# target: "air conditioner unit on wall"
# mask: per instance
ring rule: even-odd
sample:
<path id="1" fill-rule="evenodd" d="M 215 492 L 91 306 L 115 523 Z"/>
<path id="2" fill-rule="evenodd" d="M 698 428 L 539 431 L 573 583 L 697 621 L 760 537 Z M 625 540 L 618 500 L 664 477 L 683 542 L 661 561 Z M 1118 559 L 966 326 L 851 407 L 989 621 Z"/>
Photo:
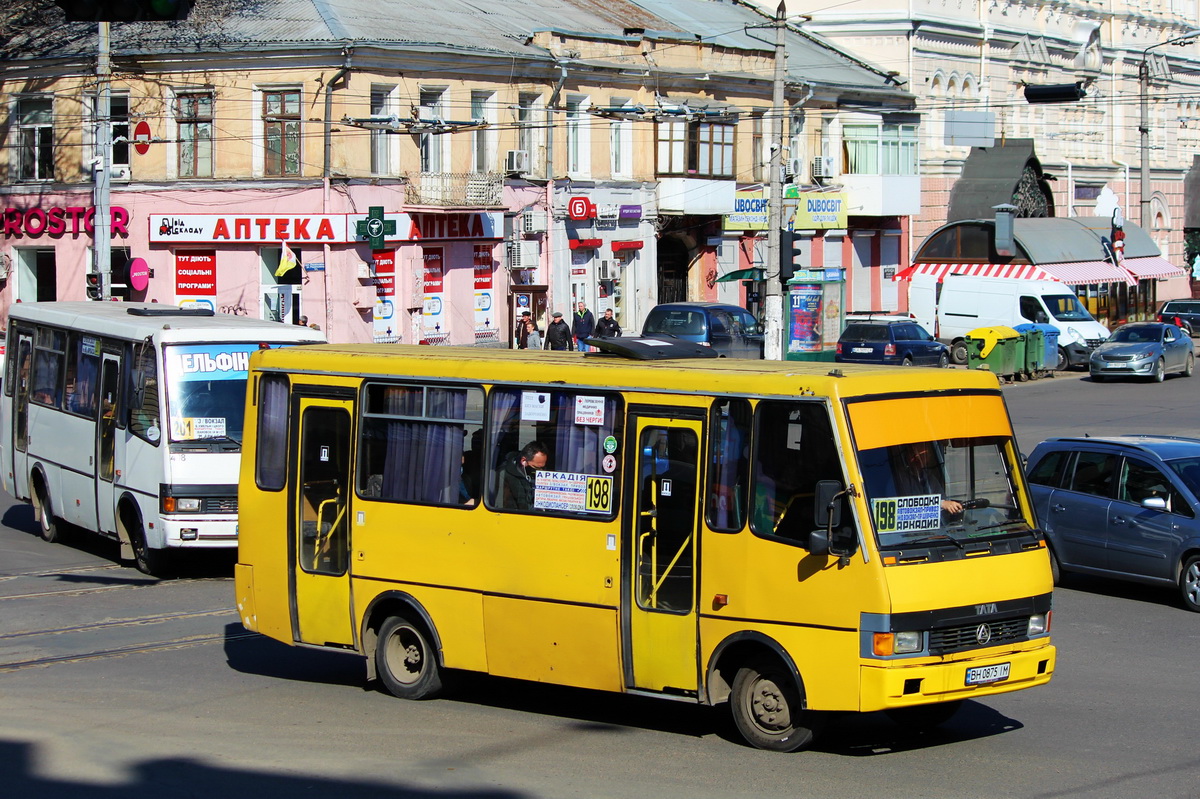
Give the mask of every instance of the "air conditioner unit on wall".
<path id="1" fill-rule="evenodd" d="M 602 260 L 598 270 L 598 279 L 603 280 L 616 280 L 619 276 L 619 268 L 617 264 L 608 260 Z"/>
<path id="2" fill-rule="evenodd" d="M 833 157 L 829 156 L 814 156 L 812 163 L 812 176 L 814 180 L 828 179 L 836 176 L 835 162 Z"/>
<path id="3" fill-rule="evenodd" d="M 538 245 L 536 241 L 514 241 L 507 244 L 508 261 L 509 270 L 526 269 L 534 269 L 538 267 L 539 255 Z"/>
<path id="4" fill-rule="evenodd" d="M 547 222 L 545 213 L 542 211 L 530 209 L 523 214 L 523 232 L 526 234 L 532 234 L 543 233 L 547 231 Z"/>
<path id="5" fill-rule="evenodd" d="M 529 172 L 529 153 L 525 150 L 510 150 L 506 152 L 505 165 L 505 171 L 509 173 L 525 173 Z"/>

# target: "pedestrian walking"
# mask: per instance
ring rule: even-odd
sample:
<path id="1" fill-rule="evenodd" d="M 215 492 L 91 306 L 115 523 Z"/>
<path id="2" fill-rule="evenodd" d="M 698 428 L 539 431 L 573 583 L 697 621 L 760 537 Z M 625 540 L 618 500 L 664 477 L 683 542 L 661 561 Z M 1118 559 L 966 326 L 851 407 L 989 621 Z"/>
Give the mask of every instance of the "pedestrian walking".
<path id="1" fill-rule="evenodd" d="M 527 338 L 528 324 L 533 319 L 530 311 L 526 310 L 521 313 L 514 325 L 514 334 L 515 345 L 517 349 L 524 349 L 528 348 Z"/>
<path id="2" fill-rule="evenodd" d="M 622 332 L 620 327 L 614 316 L 612 309 L 610 308 L 605 310 L 600 320 L 598 320 L 596 327 L 596 333 L 598 338 L 607 338 L 620 337 Z"/>
<path id="3" fill-rule="evenodd" d="M 596 321 L 591 311 L 587 309 L 585 302 L 580 301 L 577 305 L 577 309 L 573 317 L 572 326 L 572 333 L 580 351 L 587 352 L 590 348 L 584 343 L 584 339 L 591 337 L 595 331 Z"/>
<path id="4" fill-rule="evenodd" d="M 552 314 L 552 322 L 548 325 L 544 340 L 543 348 L 551 350 L 575 350 L 575 344 L 571 329 L 564 320 L 562 313 L 557 311 Z"/>
<path id="5" fill-rule="evenodd" d="M 542 335 L 531 317 L 526 323 L 526 349 L 542 349 Z"/>

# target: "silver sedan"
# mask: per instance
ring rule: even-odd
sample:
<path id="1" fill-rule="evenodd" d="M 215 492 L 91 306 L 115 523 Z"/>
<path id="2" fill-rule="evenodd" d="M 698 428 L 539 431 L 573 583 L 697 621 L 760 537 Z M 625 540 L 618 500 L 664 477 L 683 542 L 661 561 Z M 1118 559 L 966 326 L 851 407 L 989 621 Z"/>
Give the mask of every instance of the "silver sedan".
<path id="1" fill-rule="evenodd" d="M 1161 383 L 1167 372 L 1178 372 L 1190 377 L 1194 370 L 1194 348 L 1191 338 L 1178 327 L 1172 324 L 1149 322 L 1125 324 L 1116 329 L 1108 339 L 1093 351 L 1090 357 L 1090 375 L 1094 382 L 1101 382 L 1109 377 L 1124 376 L 1144 376 Z"/>

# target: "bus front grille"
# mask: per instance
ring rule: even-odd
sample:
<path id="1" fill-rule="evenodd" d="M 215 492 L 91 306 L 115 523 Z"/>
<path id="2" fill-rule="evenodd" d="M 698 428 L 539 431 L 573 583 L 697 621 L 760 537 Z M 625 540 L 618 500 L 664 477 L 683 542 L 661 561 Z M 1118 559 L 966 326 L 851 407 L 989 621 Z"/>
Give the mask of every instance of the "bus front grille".
<path id="1" fill-rule="evenodd" d="M 1020 617 L 931 630 L 929 637 L 929 654 L 943 654 L 987 647 L 1005 643 L 1026 640 L 1028 636 L 1028 616 Z"/>
<path id="2" fill-rule="evenodd" d="M 238 510 L 238 500 L 236 496 L 227 496 L 225 497 L 207 497 L 203 498 L 202 507 L 202 512 L 207 513 L 227 513 L 236 514 Z"/>

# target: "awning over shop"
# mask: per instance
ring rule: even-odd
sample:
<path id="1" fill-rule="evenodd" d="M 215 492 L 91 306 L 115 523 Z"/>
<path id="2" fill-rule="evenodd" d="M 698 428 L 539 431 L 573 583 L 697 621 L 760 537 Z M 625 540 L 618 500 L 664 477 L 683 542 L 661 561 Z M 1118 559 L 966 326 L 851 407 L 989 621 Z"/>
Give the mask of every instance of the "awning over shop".
<path id="1" fill-rule="evenodd" d="M 1029 264 L 986 264 L 922 263 L 916 264 L 898 272 L 893 278 L 894 281 L 910 281 L 915 274 L 936 276 L 938 283 L 942 282 L 946 275 L 952 274 L 1037 280 L 1059 280 L 1056 276 L 1035 265 Z"/>
<path id="2" fill-rule="evenodd" d="M 763 280 L 765 271 L 761 268 L 745 268 L 747 269 L 736 270 L 725 274 L 717 278 L 715 282 L 732 282 L 742 280 Z"/>
<path id="3" fill-rule="evenodd" d="M 1166 278 L 1183 276 L 1187 274 L 1185 270 L 1175 266 L 1164 258 L 1155 256 L 1156 257 L 1128 258 L 1123 259 L 1123 266 L 1139 278 Z"/>
<path id="4" fill-rule="evenodd" d="M 1136 281 L 1128 271 L 1120 268 L 1108 261 L 1096 260 L 1041 264 L 1041 267 L 1051 274 L 1052 278 L 1070 285 L 1123 282 L 1129 285 L 1136 285 Z"/>

